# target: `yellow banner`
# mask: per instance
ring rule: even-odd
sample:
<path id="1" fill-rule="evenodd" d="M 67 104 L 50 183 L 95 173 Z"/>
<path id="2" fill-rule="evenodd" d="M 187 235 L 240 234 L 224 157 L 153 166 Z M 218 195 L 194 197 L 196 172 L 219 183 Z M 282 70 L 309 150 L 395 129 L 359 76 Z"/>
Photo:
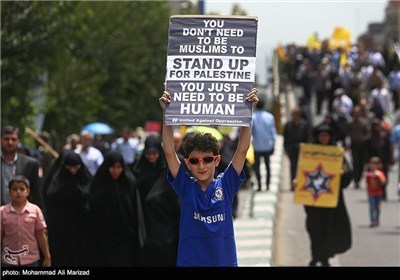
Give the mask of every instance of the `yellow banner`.
<path id="1" fill-rule="evenodd" d="M 317 207 L 336 207 L 338 200 L 338 195 L 340 180 L 340 173 L 342 169 L 344 149 L 340 147 L 312 144 L 301 144 L 296 177 L 296 186 L 294 200 L 295 204 L 300 204 Z"/>

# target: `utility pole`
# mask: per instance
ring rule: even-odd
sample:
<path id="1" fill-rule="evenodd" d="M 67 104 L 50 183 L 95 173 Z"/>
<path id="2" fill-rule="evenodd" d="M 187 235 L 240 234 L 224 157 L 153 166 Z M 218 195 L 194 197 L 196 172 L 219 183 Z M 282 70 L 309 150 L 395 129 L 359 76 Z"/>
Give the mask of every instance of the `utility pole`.
<path id="1" fill-rule="evenodd" d="M 200 15 L 204 15 L 205 13 L 205 0 L 198 0 L 198 11 Z"/>

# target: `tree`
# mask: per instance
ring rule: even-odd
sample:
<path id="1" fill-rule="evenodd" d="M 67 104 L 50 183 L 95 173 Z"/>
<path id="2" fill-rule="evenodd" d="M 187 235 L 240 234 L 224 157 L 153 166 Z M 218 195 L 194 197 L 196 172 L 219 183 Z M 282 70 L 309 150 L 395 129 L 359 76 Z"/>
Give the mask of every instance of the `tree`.
<path id="1" fill-rule="evenodd" d="M 239 4 L 235 3 L 232 6 L 232 10 L 231 14 L 233 15 L 237 15 L 246 16 L 247 14 L 247 13 Z"/>
<path id="2" fill-rule="evenodd" d="M 99 1 L 20 2 L 1 2 L 2 12 L 2 121 L 20 126 L 31 125 L 38 110 L 34 108 L 30 92 L 37 86 L 44 86 L 46 94 L 45 118 L 44 129 L 48 131 L 56 131 L 60 139 L 73 132 L 79 132 L 81 127 L 88 122 L 97 120 L 108 122 L 117 130 L 125 126 L 141 126 L 147 119 L 161 120 L 162 116 L 158 106 L 158 97 L 163 88 L 165 71 L 168 25 L 170 12 L 168 4 L 164 1 Z M 48 77 L 47 84 L 43 84 L 40 78 L 45 72 Z"/>
<path id="3" fill-rule="evenodd" d="M 1 48 L 2 52 L 1 61 L 1 87 L 2 95 L 1 100 L 2 106 L 2 110 L 1 114 L 2 124 L 12 124 L 19 127 L 29 126 L 32 125 L 35 113 L 35 109 L 32 102 L 31 90 L 38 86 L 42 85 L 42 76 L 47 71 L 48 64 L 55 52 L 56 46 L 60 37 L 58 35 L 63 26 L 63 19 L 62 15 L 67 12 L 74 3 L 64 2 L 48 2 L 45 7 L 42 3 L 25 1 L 3 1 L 1 4 Z"/>

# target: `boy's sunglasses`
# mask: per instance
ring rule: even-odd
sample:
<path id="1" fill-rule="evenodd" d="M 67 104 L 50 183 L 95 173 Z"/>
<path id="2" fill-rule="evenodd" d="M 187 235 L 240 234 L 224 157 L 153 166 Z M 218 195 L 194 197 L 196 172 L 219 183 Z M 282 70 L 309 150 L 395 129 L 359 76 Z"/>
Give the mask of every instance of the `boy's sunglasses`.
<path id="1" fill-rule="evenodd" d="M 194 164 L 199 164 L 200 161 L 204 163 L 202 164 L 208 164 L 214 161 L 218 156 L 207 156 L 209 157 L 205 157 L 201 158 L 202 157 L 197 158 L 193 157 L 188 159 L 189 163 Z"/>

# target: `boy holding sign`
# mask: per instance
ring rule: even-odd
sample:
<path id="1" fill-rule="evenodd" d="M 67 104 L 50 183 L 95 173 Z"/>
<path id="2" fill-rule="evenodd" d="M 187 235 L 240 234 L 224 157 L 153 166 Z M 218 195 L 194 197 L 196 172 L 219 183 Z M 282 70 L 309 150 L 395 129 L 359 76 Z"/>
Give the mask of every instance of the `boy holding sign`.
<path id="1" fill-rule="evenodd" d="M 173 188 L 180 198 L 182 203 L 180 221 L 180 233 L 177 266 L 238 266 L 233 226 L 232 207 L 233 200 L 241 184 L 245 179 L 243 169 L 251 138 L 251 127 L 240 127 L 239 142 L 231 162 L 225 171 L 219 175 L 217 179 L 213 179 L 215 171 L 221 160 L 218 149 L 219 144 L 216 138 L 208 133 L 195 133 L 184 140 L 183 147 L 185 154 L 185 162 L 193 177 L 187 174 L 174 149 L 173 134 L 173 127 L 164 124 L 162 135 L 163 147 L 169 169 L 168 179 Z M 165 110 L 171 102 L 170 94 L 165 90 L 159 101 L 165 117 Z M 258 102 L 257 89 L 252 89 L 245 99 L 254 105 Z"/>

